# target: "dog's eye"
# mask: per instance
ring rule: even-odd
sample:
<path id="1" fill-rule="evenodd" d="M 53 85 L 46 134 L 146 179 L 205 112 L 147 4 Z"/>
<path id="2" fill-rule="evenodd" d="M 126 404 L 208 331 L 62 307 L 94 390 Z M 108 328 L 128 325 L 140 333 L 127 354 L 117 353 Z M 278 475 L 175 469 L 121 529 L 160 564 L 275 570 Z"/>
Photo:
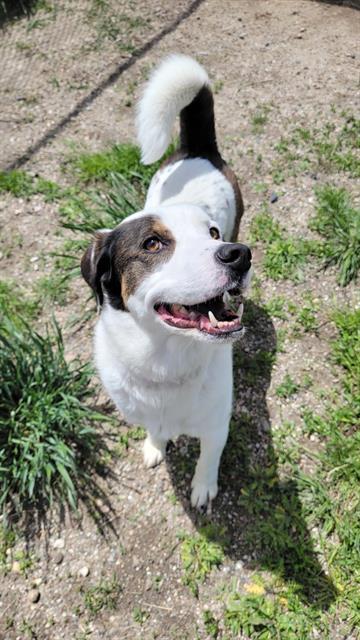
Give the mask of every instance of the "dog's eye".
<path id="1" fill-rule="evenodd" d="M 213 239 L 218 240 L 220 239 L 220 234 L 217 228 L 215 227 L 211 227 L 209 230 L 210 234 Z"/>
<path id="2" fill-rule="evenodd" d="M 163 245 L 161 241 L 156 237 L 155 236 L 149 238 L 144 241 L 143 247 L 146 251 L 154 253 L 160 251 Z"/>

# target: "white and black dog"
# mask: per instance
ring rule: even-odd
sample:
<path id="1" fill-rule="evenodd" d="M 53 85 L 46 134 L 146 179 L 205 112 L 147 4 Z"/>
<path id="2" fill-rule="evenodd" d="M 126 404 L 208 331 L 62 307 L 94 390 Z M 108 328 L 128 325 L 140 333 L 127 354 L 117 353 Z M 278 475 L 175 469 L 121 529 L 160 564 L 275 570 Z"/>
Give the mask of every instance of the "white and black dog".
<path id="1" fill-rule="evenodd" d="M 130 216 L 114 229 L 98 231 L 82 260 L 82 274 L 97 296 L 101 311 L 95 334 L 95 358 L 98 371 L 105 388 L 128 422 L 144 425 L 148 432 L 144 445 L 144 460 L 147 467 L 157 465 L 164 458 L 167 441 L 183 434 L 200 438 L 201 451 L 192 483 L 191 504 L 200 507 L 216 497 L 219 461 L 227 438 L 232 406 L 232 342 L 245 333 L 241 323 L 242 303 L 236 314 L 227 307 L 231 295 L 242 293 L 250 279 L 251 254 L 248 247 L 236 242 L 243 205 L 240 191 L 234 174 L 222 158 L 217 148 L 212 94 L 206 72 L 194 59 L 183 55 L 173 55 L 163 61 L 151 77 L 139 105 L 137 124 L 143 162 L 149 164 L 159 159 L 168 147 L 175 118 L 180 113 L 180 147 L 159 169 L 152 180 L 143 210 Z"/>

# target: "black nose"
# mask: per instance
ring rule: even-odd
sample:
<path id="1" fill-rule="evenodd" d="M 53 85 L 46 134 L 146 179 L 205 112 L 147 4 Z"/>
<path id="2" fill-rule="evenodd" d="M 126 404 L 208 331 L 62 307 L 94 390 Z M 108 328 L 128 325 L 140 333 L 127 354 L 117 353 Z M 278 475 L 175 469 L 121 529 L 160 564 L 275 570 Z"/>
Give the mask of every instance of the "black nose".
<path id="1" fill-rule="evenodd" d="M 244 273 L 249 270 L 251 263 L 251 251 L 247 246 L 239 243 L 225 243 L 215 252 L 215 257 L 219 262 L 228 266 L 240 273 Z"/>

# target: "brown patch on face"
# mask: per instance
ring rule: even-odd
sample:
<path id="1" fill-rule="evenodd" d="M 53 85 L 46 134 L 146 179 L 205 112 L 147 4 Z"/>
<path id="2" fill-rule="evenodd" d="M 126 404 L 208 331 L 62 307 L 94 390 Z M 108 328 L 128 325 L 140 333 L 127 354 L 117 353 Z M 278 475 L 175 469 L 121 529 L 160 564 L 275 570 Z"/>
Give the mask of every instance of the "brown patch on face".
<path id="1" fill-rule="evenodd" d="M 116 245 L 114 257 L 114 266 L 120 278 L 122 295 L 125 307 L 129 297 L 133 294 L 141 282 L 153 271 L 160 265 L 169 260 L 175 249 L 175 239 L 169 230 L 161 221 L 158 217 L 151 215 L 126 223 L 119 228 L 119 236 L 116 241 Z M 154 252 L 146 250 L 144 247 L 146 240 L 153 237 L 160 241 L 162 246 L 159 250 Z"/>
<path id="2" fill-rule="evenodd" d="M 160 265 L 170 259 L 175 249 L 175 240 L 168 228 L 161 221 L 157 216 L 148 215 L 124 223 L 112 231 L 95 235 L 94 241 L 85 254 L 82 261 L 82 274 L 90 286 L 95 290 L 100 306 L 103 302 L 103 293 L 106 293 L 112 306 L 117 309 L 126 310 L 127 300 L 135 291 L 141 282 L 146 277 Z M 147 251 L 143 244 L 150 238 L 155 238 L 162 244 L 158 251 Z"/>

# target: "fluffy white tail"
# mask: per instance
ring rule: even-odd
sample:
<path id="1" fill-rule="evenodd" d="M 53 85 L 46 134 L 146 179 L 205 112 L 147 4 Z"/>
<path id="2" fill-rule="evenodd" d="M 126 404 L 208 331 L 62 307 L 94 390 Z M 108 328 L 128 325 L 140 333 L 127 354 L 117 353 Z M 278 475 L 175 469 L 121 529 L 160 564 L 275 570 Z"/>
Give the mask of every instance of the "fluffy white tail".
<path id="1" fill-rule="evenodd" d="M 189 105 L 205 85 L 209 85 L 208 75 L 201 65 L 189 56 L 178 54 L 173 54 L 164 60 L 155 70 L 146 86 L 138 107 L 137 122 L 138 139 L 141 149 L 141 159 L 144 164 L 150 164 L 161 158 L 169 145 L 171 139 L 172 129 L 175 119 L 182 109 Z"/>

